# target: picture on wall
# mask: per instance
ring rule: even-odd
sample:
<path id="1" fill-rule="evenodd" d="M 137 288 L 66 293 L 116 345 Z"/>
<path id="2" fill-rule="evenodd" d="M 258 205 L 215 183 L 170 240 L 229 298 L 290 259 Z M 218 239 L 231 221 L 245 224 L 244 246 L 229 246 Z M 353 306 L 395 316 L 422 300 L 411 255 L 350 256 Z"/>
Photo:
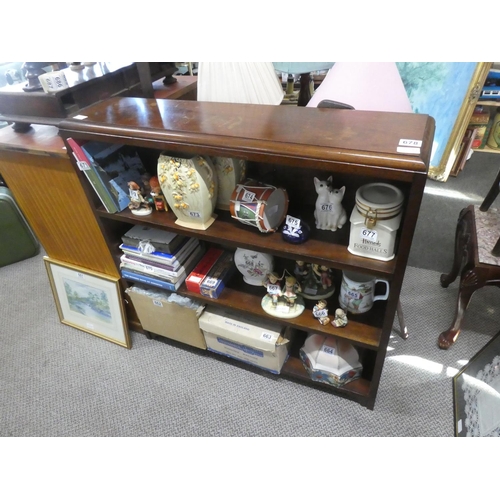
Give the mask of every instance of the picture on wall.
<path id="1" fill-rule="evenodd" d="M 127 348 L 131 347 L 129 335 L 118 278 L 111 277 L 52 259 L 48 257 L 44 257 L 45 264 L 60 319 L 62 323 L 89 333 Z"/>

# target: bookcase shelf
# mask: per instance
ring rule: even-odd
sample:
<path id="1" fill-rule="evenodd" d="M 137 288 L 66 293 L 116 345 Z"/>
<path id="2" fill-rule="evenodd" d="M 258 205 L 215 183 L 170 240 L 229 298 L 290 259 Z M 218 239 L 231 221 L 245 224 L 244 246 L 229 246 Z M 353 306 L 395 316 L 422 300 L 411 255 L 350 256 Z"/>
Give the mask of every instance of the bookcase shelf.
<path id="1" fill-rule="evenodd" d="M 285 265 L 298 260 L 325 265 L 333 269 L 337 293 L 329 299 L 329 308 L 334 312 L 342 271 L 355 270 L 390 281 L 388 301 L 378 301 L 368 313 L 350 317 L 346 328 L 323 326 L 312 316 L 312 303 L 306 302 L 305 312 L 293 319 L 271 318 L 294 329 L 304 338 L 310 333 L 319 333 L 345 339 L 358 348 L 363 365 L 363 377 L 338 389 L 311 381 L 298 356 L 298 345 L 283 367 L 281 375 L 355 400 L 370 409 L 374 407 L 388 343 L 392 328 L 427 175 L 434 132 L 434 120 L 427 115 L 220 103 L 180 102 L 131 98 L 114 98 L 81 110 L 86 119 L 66 119 L 59 125 L 62 138 L 117 143 L 136 147 L 149 173 L 154 176 L 159 155 L 165 151 L 242 158 L 248 162 L 248 177 L 285 188 L 290 198 L 289 213 L 308 223 L 311 228 L 311 236 L 304 244 L 296 245 L 285 242 L 279 232 L 264 234 L 231 218 L 227 212 L 217 211 L 217 220 L 206 230 L 193 230 L 177 225 L 173 212 L 155 212 L 146 216 L 135 216 L 127 209 L 117 213 L 108 213 L 102 206 L 82 172 L 74 166 L 118 268 L 120 236 L 137 223 L 197 238 L 209 244 L 231 249 L 246 248 L 271 254 Z M 343 204 L 349 214 L 353 207 L 356 190 L 368 182 L 385 182 L 395 184 L 404 193 L 403 217 L 397 233 L 396 258 L 387 262 L 353 255 L 348 251 L 349 223 L 336 232 L 315 230 L 313 215 L 315 198 L 313 177 L 327 178 L 331 175 L 336 186 L 347 186 Z M 183 284 L 177 292 L 242 316 L 271 319 L 260 305 L 263 294 L 259 288 L 244 284 L 241 275 L 235 274 L 217 300 L 191 293 Z M 397 152 L 400 139 L 422 141 L 421 147 L 413 152 Z"/>

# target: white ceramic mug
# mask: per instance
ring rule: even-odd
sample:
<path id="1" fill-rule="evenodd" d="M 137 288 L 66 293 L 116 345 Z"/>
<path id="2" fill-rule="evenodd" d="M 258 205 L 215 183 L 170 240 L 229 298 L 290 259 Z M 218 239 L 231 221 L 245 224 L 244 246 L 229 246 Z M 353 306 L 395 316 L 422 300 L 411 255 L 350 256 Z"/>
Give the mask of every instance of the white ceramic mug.
<path id="1" fill-rule="evenodd" d="M 361 314 L 369 311 L 372 307 L 374 302 L 378 300 L 386 300 L 389 295 L 389 285 L 388 281 L 379 279 L 371 276 L 353 272 L 343 272 L 342 282 L 340 287 L 339 302 L 340 306 L 345 310 L 353 314 Z M 380 282 L 386 284 L 386 291 L 384 295 L 375 295 L 375 285 Z"/>

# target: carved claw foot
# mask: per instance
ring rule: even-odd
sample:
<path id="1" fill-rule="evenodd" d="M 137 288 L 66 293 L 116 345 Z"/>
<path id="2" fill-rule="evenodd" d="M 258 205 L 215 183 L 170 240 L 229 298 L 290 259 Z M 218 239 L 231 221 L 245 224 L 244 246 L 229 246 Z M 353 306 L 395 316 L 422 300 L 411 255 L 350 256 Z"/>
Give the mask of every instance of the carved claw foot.
<path id="1" fill-rule="evenodd" d="M 461 331 L 447 331 L 442 333 L 441 333 L 438 339 L 438 347 L 445 350 L 450 348 L 455 342 L 460 332 Z"/>

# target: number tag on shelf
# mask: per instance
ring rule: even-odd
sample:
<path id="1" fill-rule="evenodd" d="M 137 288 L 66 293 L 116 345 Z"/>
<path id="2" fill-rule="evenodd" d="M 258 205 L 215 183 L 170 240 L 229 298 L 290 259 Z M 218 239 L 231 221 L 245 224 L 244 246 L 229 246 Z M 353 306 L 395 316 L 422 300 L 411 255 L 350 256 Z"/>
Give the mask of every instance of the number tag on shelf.
<path id="1" fill-rule="evenodd" d="M 153 303 L 154 305 L 159 307 L 163 307 L 163 303 L 159 300 L 155 299 L 153 299 Z"/>
<path id="2" fill-rule="evenodd" d="M 255 198 L 255 193 L 252 192 L 245 189 L 244 192 L 242 199 L 244 201 L 248 202 L 252 202 Z"/>
<path id="3" fill-rule="evenodd" d="M 213 287 L 217 285 L 217 279 L 215 278 L 209 278 L 205 279 L 205 280 L 203 284 L 209 287 Z"/>
<path id="4" fill-rule="evenodd" d="M 199 218 L 197 219 L 201 218 L 201 216 L 200 212 L 194 211 L 189 211 L 189 216 L 195 218 Z"/>
<path id="5" fill-rule="evenodd" d="M 268 286 L 267 284 L 267 289 L 268 293 L 272 295 L 279 294 L 280 292 L 280 286 L 275 284 L 269 284 Z"/>
<path id="6" fill-rule="evenodd" d="M 276 308 L 277 312 L 284 313 L 289 313 L 290 308 L 288 307 L 290 306 L 282 305 L 278 305 Z"/>
<path id="7" fill-rule="evenodd" d="M 328 310 L 326 309 L 321 309 L 314 311 L 313 314 L 316 318 L 319 318 L 328 316 Z"/>
<path id="8" fill-rule="evenodd" d="M 333 204 L 322 204 L 321 207 L 321 211 L 324 212 L 332 212 L 333 210 Z"/>
<path id="9" fill-rule="evenodd" d="M 335 349 L 331 347 L 323 345 L 321 349 L 321 350 L 327 354 L 331 355 L 335 355 Z"/>
<path id="10" fill-rule="evenodd" d="M 77 161 L 77 165 L 80 170 L 83 171 L 90 170 L 90 167 L 87 162 L 83 161 Z"/>
<path id="11" fill-rule="evenodd" d="M 275 336 L 272 334 L 268 332 L 262 332 L 261 337 L 261 339 L 274 344 L 275 342 Z"/>
<path id="12" fill-rule="evenodd" d="M 378 236 L 377 231 L 374 231 L 365 227 L 364 226 L 361 230 L 360 234 L 361 238 L 365 239 L 372 242 L 377 242 L 378 240 Z"/>

